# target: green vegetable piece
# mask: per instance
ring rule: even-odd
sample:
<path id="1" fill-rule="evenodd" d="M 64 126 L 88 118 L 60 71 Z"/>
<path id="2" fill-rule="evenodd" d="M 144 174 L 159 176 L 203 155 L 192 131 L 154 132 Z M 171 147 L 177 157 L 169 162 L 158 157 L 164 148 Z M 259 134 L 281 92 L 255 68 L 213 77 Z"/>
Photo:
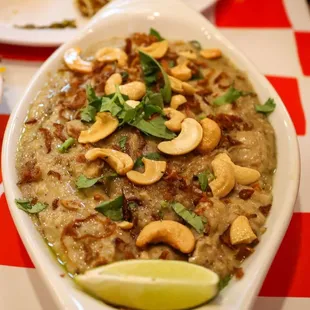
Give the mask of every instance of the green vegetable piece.
<path id="1" fill-rule="evenodd" d="M 164 108 L 164 104 L 162 95 L 160 93 L 156 93 L 149 90 L 147 90 L 146 95 L 143 97 L 142 102 L 143 104 L 148 105 L 152 105 L 157 106 L 162 109 Z"/>
<path id="2" fill-rule="evenodd" d="M 145 119 L 149 119 L 153 114 L 163 114 L 163 112 L 161 108 L 157 106 L 153 105 L 145 105 L 144 108 L 144 117 Z"/>
<path id="3" fill-rule="evenodd" d="M 129 137 L 125 136 L 122 136 L 119 141 L 119 145 L 122 150 L 125 151 L 126 151 L 126 146 L 127 138 Z"/>
<path id="4" fill-rule="evenodd" d="M 143 157 L 144 157 L 151 160 L 159 160 L 161 159 L 161 155 L 159 153 L 155 152 L 154 153 L 150 153 L 143 155 L 136 159 L 134 166 L 134 168 L 136 168 L 143 167 L 144 165 L 143 160 L 142 162 Z"/>
<path id="5" fill-rule="evenodd" d="M 169 60 L 168 63 L 169 68 L 171 68 L 175 66 L 175 61 L 171 60 Z"/>
<path id="6" fill-rule="evenodd" d="M 275 110 L 276 106 L 276 103 L 275 103 L 273 98 L 269 98 L 265 103 L 264 105 L 255 105 L 255 110 L 260 113 L 266 114 L 270 114 L 271 113 Z"/>
<path id="7" fill-rule="evenodd" d="M 204 76 L 201 70 L 202 69 L 199 69 L 197 74 L 193 75 L 191 79 L 192 80 L 200 80 L 204 79 Z"/>
<path id="8" fill-rule="evenodd" d="M 124 71 L 120 72 L 120 73 L 123 80 L 123 82 L 128 79 L 129 75 L 128 72 Z"/>
<path id="9" fill-rule="evenodd" d="M 101 213 L 107 217 L 114 221 L 119 221 L 123 219 L 123 213 L 122 208 L 124 199 L 123 195 L 121 195 L 114 199 L 109 201 L 106 201 L 102 203 L 95 208 L 95 210 Z"/>
<path id="10" fill-rule="evenodd" d="M 219 291 L 223 290 L 229 283 L 232 277 L 231 275 L 228 275 L 223 278 L 221 278 L 218 284 L 218 287 Z"/>
<path id="11" fill-rule="evenodd" d="M 165 119 L 161 116 L 160 116 L 148 121 L 145 120 L 141 117 L 140 117 L 136 119 L 132 122 L 130 124 L 146 134 L 149 135 L 168 140 L 170 140 L 176 137 L 176 135 L 166 127 L 164 123 L 165 123 L 166 119 Z"/>
<path id="12" fill-rule="evenodd" d="M 197 174 L 197 175 L 201 190 L 203 191 L 207 191 L 206 190 L 210 181 L 212 181 L 214 179 L 214 175 L 208 170 L 202 172 Z"/>
<path id="13" fill-rule="evenodd" d="M 158 31 L 153 28 L 150 28 L 149 34 L 157 38 L 159 40 L 157 41 L 161 41 L 165 40 L 160 34 Z"/>
<path id="14" fill-rule="evenodd" d="M 139 51 L 140 59 L 141 64 L 144 75 L 144 77 L 146 84 L 150 86 L 152 83 L 156 82 L 157 78 L 157 73 L 160 71 L 162 74 L 164 81 L 164 86 L 161 90 L 161 93 L 165 103 L 170 103 L 172 91 L 171 92 L 171 87 L 169 79 L 167 74 L 161 66 L 154 58 L 147 54 L 141 51 Z"/>
<path id="15" fill-rule="evenodd" d="M 95 107 L 89 105 L 82 109 L 81 110 L 81 120 L 88 123 L 96 121 L 95 120 L 95 118 L 97 111 Z"/>
<path id="16" fill-rule="evenodd" d="M 95 108 L 97 112 L 100 111 L 101 103 L 101 97 L 96 96 L 94 88 L 93 89 L 91 85 L 87 85 L 86 88 L 86 92 L 88 104 L 88 106 L 91 106 Z"/>
<path id="17" fill-rule="evenodd" d="M 15 199 L 15 202 L 18 208 L 26 212 L 31 214 L 35 214 L 40 212 L 44 210 L 48 205 L 44 203 L 41 203 L 31 204 L 31 201 L 26 199 Z"/>
<path id="18" fill-rule="evenodd" d="M 180 203 L 173 203 L 172 206 L 173 210 L 182 218 L 195 229 L 198 233 L 202 234 L 204 231 L 204 222 L 202 218 L 194 213 L 194 212 L 188 210 Z"/>
<path id="19" fill-rule="evenodd" d="M 58 147 L 58 151 L 61 153 L 64 153 L 68 151 L 71 146 L 75 143 L 75 139 L 74 139 L 71 137 L 69 138 L 62 144 Z"/>
<path id="20" fill-rule="evenodd" d="M 189 42 L 195 49 L 200 50 L 202 49 L 202 47 L 199 41 L 195 40 L 193 40 Z"/>
<path id="21" fill-rule="evenodd" d="M 216 98 L 213 102 L 213 104 L 219 106 L 227 104 L 234 102 L 239 98 L 242 96 L 246 96 L 252 93 L 250 92 L 246 92 L 240 91 L 234 88 L 234 86 L 231 86 L 225 94 L 221 96 Z"/>
<path id="22" fill-rule="evenodd" d="M 91 187 L 96 184 L 99 180 L 103 178 L 102 176 L 100 177 L 94 178 L 90 178 L 90 179 L 83 175 L 80 175 L 76 181 L 75 183 L 77 188 L 80 189 L 90 188 Z"/>

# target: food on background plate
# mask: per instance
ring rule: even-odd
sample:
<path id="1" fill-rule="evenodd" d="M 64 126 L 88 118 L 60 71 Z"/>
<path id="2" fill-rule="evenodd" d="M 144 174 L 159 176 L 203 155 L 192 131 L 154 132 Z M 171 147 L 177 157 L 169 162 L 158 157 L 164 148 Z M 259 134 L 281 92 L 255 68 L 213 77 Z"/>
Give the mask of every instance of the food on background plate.
<path id="1" fill-rule="evenodd" d="M 86 17 L 91 17 L 97 13 L 102 7 L 111 1 L 112 0 L 75 0 L 78 8 L 82 15 Z"/>
<path id="2" fill-rule="evenodd" d="M 255 251 L 255 247 L 265 231 L 265 222 L 272 205 L 272 179 L 276 166 L 275 135 L 267 117 L 275 108 L 274 100 L 270 97 L 262 106 L 245 73 L 240 71 L 217 49 L 203 48 L 199 42 L 168 41 L 152 28 L 149 34 L 135 33 L 123 41 L 117 40 L 106 42 L 101 46 L 82 51 L 76 46 L 64 52 L 64 63 L 38 94 L 31 105 L 18 148 L 16 164 L 23 199 L 16 199 L 17 206 L 31 215 L 36 226 L 69 274 L 89 292 L 98 296 L 94 283 L 86 282 L 97 272 L 105 282 L 110 263 L 138 259 L 137 266 L 147 260 L 174 260 L 188 262 L 194 271 L 196 265 L 202 266 L 219 279 L 218 290 L 227 285 L 231 277 L 241 278 L 243 274 L 241 263 Z M 131 307 L 125 300 L 110 300 L 101 291 L 99 297 L 111 303 Z M 205 297 L 204 302 L 213 297 L 214 293 Z M 150 309 L 140 304 L 138 309 Z M 152 279 L 152 274 L 143 274 Z M 176 306 L 168 309 L 181 309 Z"/>

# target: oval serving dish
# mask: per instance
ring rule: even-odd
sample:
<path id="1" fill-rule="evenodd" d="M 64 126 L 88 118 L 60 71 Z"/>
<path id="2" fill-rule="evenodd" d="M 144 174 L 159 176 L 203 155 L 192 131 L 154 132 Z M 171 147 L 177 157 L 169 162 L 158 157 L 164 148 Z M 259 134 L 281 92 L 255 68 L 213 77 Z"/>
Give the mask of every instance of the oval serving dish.
<path id="1" fill-rule="evenodd" d="M 20 196 L 20 192 L 16 184 L 17 180 L 15 165 L 16 150 L 24 120 L 30 104 L 37 93 L 57 69 L 62 60 L 64 52 L 72 46 L 78 46 L 84 49 L 111 37 L 125 37 L 134 32 L 147 32 L 150 26 L 164 33 L 167 38 L 174 40 L 190 40 L 195 39 L 201 42 L 204 47 L 215 47 L 221 49 L 226 56 L 241 70 L 247 73 L 249 79 L 258 95 L 261 102 L 265 102 L 269 97 L 274 98 L 277 105 L 275 112 L 270 116 L 270 121 L 275 131 L 277 142 L 277 152 L 278 166 L 274 179 L 274 187 L 273 192 L 274 198 L 272 210 L 267 222 L 268 228 L 255 252 L 243 265 L 246 271 L 244 276 L 240 281 L 233 280 L 212 303 L 203 306 L 198 309 L 225 309 L 236 310 L 249 309 L 259 290 L 263 280 L 281 242 L 290 220 L 298 190 L 300 169 L 299 164 L 299 151 L 294 127 L 283 103 L 273 88 L 263 75 L 204 18 L 181 2 L 176 0 L 115 0 L 100 12 L 75 39 L 59 48 L 45 63 L 35 75 L 27 88 L 25 93 L 13 112 L 6 130 L 2 160 L 2 164 L 5 192 L 12 216 L 23 241 L 34 263 L 41 274 L 60 308 L 73 310 L 82 309 L 114 309 L 79 290 L 69 278 L 63 278 L 59 276 L 63 271 L 54 258 L 40 235 L 27 215 L 16 207 L 14 199 Z"/>

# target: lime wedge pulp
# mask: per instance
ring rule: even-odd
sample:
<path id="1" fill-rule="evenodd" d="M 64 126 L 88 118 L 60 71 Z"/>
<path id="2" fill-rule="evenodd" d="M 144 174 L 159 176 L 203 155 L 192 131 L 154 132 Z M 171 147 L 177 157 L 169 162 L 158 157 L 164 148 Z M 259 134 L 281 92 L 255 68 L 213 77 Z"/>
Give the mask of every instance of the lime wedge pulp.
<path id="1" fill-rule="evenodd" d="M 114 263 L 93 269 L 75 277 L 76 283 L 80 285 L 84 290 L 108 303 L 131 308 L 145 310 L 172 310 L 187 309 L 201 304 L 211 299 L 217 294 L 219 278 L 217 274 L 206 268 L 190 263 L 179 261 L 157 260 L 128 260 Z"/>

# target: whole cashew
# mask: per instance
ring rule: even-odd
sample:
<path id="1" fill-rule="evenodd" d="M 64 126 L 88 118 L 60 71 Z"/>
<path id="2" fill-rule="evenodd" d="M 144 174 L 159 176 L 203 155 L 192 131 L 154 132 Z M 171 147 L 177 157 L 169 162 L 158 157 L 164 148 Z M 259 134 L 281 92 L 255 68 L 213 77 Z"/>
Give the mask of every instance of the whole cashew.
<path id="1" fill-rule="evenodd" d="M 213 167 L 213 172 L 215 176 L 215 180 L 211 181 L 209 185 L 211 189 L 214 196 L 220 198 L 224 197 L 229 194 L 234 187 L 235 185 L 235 177 L 233 168 L 231 164 L 217 157 L 211 162 L 212 169 Z"/>
<path id="2" fill-rule="evenodd" d="M 182 94 L 188 95 L 192 95 L 196 92 L 195 88 L 191 85 L 176 78 L 172 76 L 168 75 L 169 80 L 171 85 L 172 90 L 177 93 Z"/>
<path id="3" fill-rule="evenodd" d="M 157 161 L 148 159 L 144 157 L 141 162 L 143 162 L 145 167 L 145 171 L 142 173 L 132 170 L 127 173 L 127 178 L 132 182 L 138 185 L 150 185 L 155 183 L 159 181 L 163 176 L 166 170 L 166 162 L 164 161 Z"/>
<path id="4" fill-rule="evenodd" d="M 170 69 L 171 75 L 176 78 L 182 81 L 186 81 L 190 79 L 192 77 L 192 73 L 190 68 L 187 67 L 188 61 L 186 61 Z"/>
<path id="5" fill-rule="evenodd" d="M 219 142 L 220 142 L 221 136 L 221 130 L 218 124 L 214 121 L 209 118 L 206 118 L 202 120 L 201 119 L 200 123 L 203 129 L 203 137 L 201 142 L 199 146 L 198 145 L 198 150 L 202 152 L 203 153 L 210 152 L 214 149 L 215 149 Z"/>
<path id="6" fill-rule="evenodd" d="M 107 162 L 119 175 L 124 175 L 133 168 L 134 163 L 130 156 L 125 153 L 121 152 L 112 149 L 96 148 L 95 148 L 90 150 L 85 154 L 85 158 L 90 161 L 92 161 L 98 158 L 100 158 Z"/>
<path id="7" fill-rule="evenodd" d="M 171 97 L 170 107 L 177 110 L 178 108 L 178 107 L 187 102 L 186 98 L 182 95 L 175 95 Z"/>
<path id="8" fill-rule="evenodd" d="M 166 243 L 183 253 L 191 253 L 195 246 L 195 239 L 193 234 L 190 229 L 183 225 L 177 222 L 168 220 L 161 221 L 155 221 L 150 223 L 143 228 L 138 237 L 136 241 L 136 247 L 144 247 L 150 243 L 159 243 L 161 242 Z"/>
<path id="9" fill-rule="evenodd" d="M 183 113 L 174 109 L 170 108 L 164 108 L 163 111 L 165 114 L 169 119 L 169 120 L 164 123 L 166 127 L 170 130 L 174 132 L 178 132 L 181 131 L 181 124 L 182 122 L 186 117 Z"/>
<path id="10" fill-rule="evenodd" d="M 128 96 L 130 100 L 138 100 L 142 98 L 145 94 L 146 92 L 146 88 L 145 84 L 139 81 L 134 81 L 120 86 L 119 88 L 121 93 Z"/>
<path id="11" fill-rule="evenodd" d="M 122 83 L 122 78 L 121 74 L 118 73 L 114 73 L 107 79 L 105 87 L 105 94 L 107 95 L 111 95 L 109 94 L 115 93 L 116 89 L 115 85 L 121 85 Z"/>
<path id="12" fill-rule="evenodd" d="M 171 155 L 182 155 L 190 152 L 194 150 L 198 146 L 202 139 L 203 131 L 201 125 L 195 120 L 191 118 L 186 118 L 181 125 L 181 131 L 177 137 L 170 141 L 165 141 L 158 144 L 158 149 L 162 152 Z"/>
<path id="13" fill-rule="evenodd" d="M 248 218 L 244 216 L 238 216 L 233 222 L 231 225 L 230 230 L 230 240 L 232 245 L 239 244 L 249 244 L 253 242 L 257 237 L 253 231 L 250 225 Z"/>
<path id="14" fill-rule="evenodd" d="M 83 144 L 86 143 L 94 143 L 105 138 L 114 132 L 117 128 L 119 123 L 117 118 L 113 117 L 109 112 L 101 112 L 96 114 L 96 122 L 87 130 L 83 131 L 82 130 L 78 139 L 78 142 Z"/>
<path id="15" fill-rule="evenodd" d="M 242 167 L 234 164 L 229 156 L 225 153 L 222 153 L 217 155 L 217 159 L 218 158 L 225 161 L 229 163 L 233 166 L 236 182 L 242 185 L 247 185 L 251 184 L 255 182 L 259 179 L 261 175 L 260 174 L 257 170 L 250 168 L 246 167 Z"/>
<path id="16" fill-rule="evenodd" d="M 123 50 L 119 48 L 105 47 L 97 51 L 96 55 L 95 56 L 96 60 L 100 62 L 110 62 L 117 61 L 120 67 L 123 67 L 127 65 L 128 56 L 127 55 Z"/>
<path id="17" fill-rule="evenodd" d="M 195 52 L 190 50 L 188 51 L 181 51 L 177 53 L 179 54 L 177 55 L 182 56 L 188 59 L 193 60 L 197 59 L 197 56 Z"/>
<path id="18" fill-rule="evenodd" d="M 79 56 L 81 51 L 80 48 L 74 47 L 76 48 L 71 48 L 66 51 L 64 55 L 64 61 L 69 68 L 74 71 L 77 71 L 83 73 L 91 73 L 93 70 L 93 63 L 84 60 Z"/>
<path id="19" fill-rule="evenodd" d="M 153 43 L 150 45 L 146 47 L 140 47 L 139 49 L 144 52 L 156 59 L 159 59 L 163 57 L 166 53 L 168 49 L 168 42 L 167 40 L 163 40 L 163 41 Z"/>
<path id="20" fill-rule="evenodd" d="M 200 51 L 200 55 L 206 59 L 214 59 L 218 58 L 222 56 L 222 54 L 221 50 L 217 49 L 205 49 Z"/>

